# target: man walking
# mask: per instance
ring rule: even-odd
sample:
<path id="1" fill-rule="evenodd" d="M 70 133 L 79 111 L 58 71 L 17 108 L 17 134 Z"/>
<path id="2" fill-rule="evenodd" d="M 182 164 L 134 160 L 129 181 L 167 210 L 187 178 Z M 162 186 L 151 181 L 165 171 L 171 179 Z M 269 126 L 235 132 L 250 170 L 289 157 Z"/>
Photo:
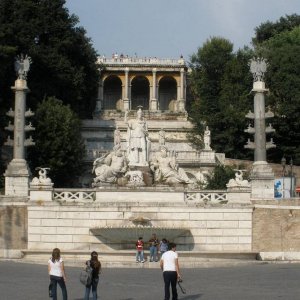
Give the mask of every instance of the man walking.
<path id="1" fill-rule="evenodd" d="M 161 258 L 160 262 L 160 266 L 163 271 L 163 275 L 165 286 L 164 291 L 165 289 L 165 296 L 164 300 L 170 300 L 170 286 L 171 284 L 172 292 L 172 300 L 176 300 L 178 299 L 177 288 L 177 280 L 181 277 L 179 272 L 179 268 L 178 255 L 176 252 L 176 245 L 175 243 L 171 243 L 170 242 L 169 247 L 170 250 L 164 253 Z"/>

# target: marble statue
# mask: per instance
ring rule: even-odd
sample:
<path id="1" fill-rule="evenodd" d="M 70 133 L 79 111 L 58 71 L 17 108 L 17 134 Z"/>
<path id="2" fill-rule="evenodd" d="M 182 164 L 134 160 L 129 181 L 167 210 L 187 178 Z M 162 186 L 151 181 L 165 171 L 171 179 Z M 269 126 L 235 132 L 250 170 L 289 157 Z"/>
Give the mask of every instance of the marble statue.
<path id="1" fill-rule="evenodd" d="M 29 71 L 31 62 L 32 62 L 31 58 L 28 56 L 20 55 L 19 57 L 18 55 L 15 61 L 15 65 L 14 63 L 16 74 L 17 72 L 18 79 L 26 80 L 28 71 Z"/>
<path id="2" fill-rule="evenodd" d="M 143 175 L 142 171 L 138 170 L 131 170 L 126 172 L 125 176 L 129 179 L 128 182 L 127 186 L 145 186 L 145 181 L 144 183 Z"/>
<path id="3" fill-rule="evenodd" d="M 95 173 L 96 178 L 94 178 L 94 184 L 101 183 L 116 183 L 118 178 L 122 177 L 126 173 L 127 169 L 127 162 L 125 157 L 120 147 L 116 146 L 113 151 L 101 157 L 96 159 L 93 164 L 93 169 L 92 173 Z"/>
<path id="4" fill-rule="evenodd" d="M 236 171 L 235 175 L 235 179 L 230 179 L 228 183 L 225 185 L 228 187 L 250 187 L 250 184 L 248 180 L 244 180 L 243 177 L 243 172 L 246 170 L 234 170 Z"/>
<path id="5" fill-rule="evenodd" d="M 52 186 L 53 184 L 50 178 L 48 177 L 47 176 L 48 170 L 50 170 L 50 168 L 43 168 L 39 167 L 35 169 L 38 170 L 39 170 L 39 177 L 34 177 L 31 182 L 31 185 L 35 185 Z"/>
<path id="6" fill-rule="evenodd" d="M 165 132 L 162 128 L 158 133 L 159 137 L 159 145 L 161 146 L 165 145 Z"/>
<path id="7" fill-rule="evenodd" d="M 148 137 L 148 127 L 146 122 L 143 117 L 143 113 L 140 107 L 137 112 L 137 118 L 135 119 L 127 120 L 128 110 L 125 114 L 125 120 L 124 120 L 127 125 L 127 155 L 130 166 L 148 166 L 148 161 L 150 149 L 150 141 Z"/>
<path id="8" fill-rule="evenodd" d="M 211 150 L 211 145 L 210 147 L 211 141 L 211 133 L 207 125 L 206 128 L 204 132 L 203 143 L 204 141 L 204 150 Z"/>
<path id="9" fill-rule="evenodd" d="M 250 68 L 250 72 L 252 73 L 254 82 L 261 81 L 263 81 L 264 77 L 265 72 L 266 74 L 267 66 L 267 61 L 263 58 L 254 58 L 250 60 L 249 64 Z"/>
<path id="10" fill-rule="evenodd" d="M 114 132 L 114 145 L 117 146 L 115 145 L 120 145 L 121 143 L 121 133 L 119 129 L 118 128 L 117 126 Z"/>
<path id="11" fill-rule="evenodd" d="M 153 161 L 150 162 L 150 167 L 154 174 L 154 181 L 157 183 L 161 183 L 174 184 L 178 183 L 189 184 L 194 182 L 189 179 L 187 175 L 183 169 L 178 167 L 176 160 L 176 155 L 168 156 L 168 152 L 165 147 L 161 147 L 160 153 L 156 157 Z"/>

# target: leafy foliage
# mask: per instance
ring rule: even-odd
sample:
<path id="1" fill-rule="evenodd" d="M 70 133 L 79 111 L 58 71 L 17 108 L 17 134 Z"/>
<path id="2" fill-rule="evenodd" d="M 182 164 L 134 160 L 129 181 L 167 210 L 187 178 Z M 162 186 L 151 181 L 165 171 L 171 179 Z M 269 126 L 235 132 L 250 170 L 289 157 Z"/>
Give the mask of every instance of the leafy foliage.
<path id="1" fill-rule="evenodd" d="M 300 164 L 300 74 L 300 26 L 299 26 L 290 31 L 284 31 L 271 38 L 257 46 L 257 51 L 268 60 L 269 64 L 266 76 L 267 83 L 270 90 L 270 94 L 268 98 L 270 106 L 276 115 L 272 122 L 276 130 L 274 138 L 277 148 L 272 151 L 272 160 L 279 162 L 283 155 L 293 157 L 295 163 Z"/>
<path id="2" fill-rule="evenodd" d="M 85 147 L 80 132 L 81 122 L 77 115 L 71 110 L 69 106 L 63 105 L 62 101 L 58 100 L 51 96 L 38 105 L 35 116 L 36 126 L 36 145 L 30 149 L 29 156 L 29 161 L 32 171 L 37 167 L 50 167 L 50 177 L 54 182 L 56 187 L 71 186 L 75 184 L 77 176 L 79 176 L 82 170 Z"/>
<path id="3" fill-rule="evenodd" d="M 235 158 L 245 158 L 249 153 L 244 148 L 247 136 L 244 132 L 246 125 L 245 115 L 253 105 L 249 95 L 251 79 L 247 64 L 252 54 L 252 50 L 246 48 L 233 53 L 233 46 L 228 40 L 216 37 L 207 41 L 191 58 L 191 64 L 192 72 L 190 80 L 191 84 L 191 90 L 194 95 L 194 101 L 191 105 L 190 114 L 190 118 L 194 126 L 194 131 L 191 135 L 191 141 L 201 147 L 201 141 L 203 138 L 204 125 L 208 125 L 212 133 L 212 147 L 219 152 L 225 152 L 226 155 Z"/>
<path id="4" fill-rule="evenodd" d="M 81 116 L 91 116 L 95 103 L 99 76 L 96 63 L 97 55 L 91 44 L 90 39 L 86 37 L 85 29 L 76 26 L 78 19 L 75 15 L 69 15 L 68 9 L 64 7 L 65 0 L 0 0 L 0 61 L 1 65 L 0 74 L 0 88 L 3 92 L 0 96 L 0 102 L 10 103 L 11 93 L 10 88 L 16 77 L 13 70 L 14 57 L 21 53 L 28 54 L 33 60 L 28 79 L 28 84 L 31 90 L 28 103 L 32 109 L 46 96 L 54 96 L 60 99 L 66 104 L 70 104 L 71 108 Z"/>
<path id="5" fill-rule="evenodd" d="M 229 181 L 230 179 L 235 177 L 235 173 L 233 169 L 229 166 L 219 165 L 214 168 L 212 175 L 213 176 L 208 176 L 207 179 L 207 185 L 205 189 L 210 189 L 214 190 L 221 189 L 226 189 L 226 185 Z"/>
<path id="6" fill-rule="evenodd" d="M 77 27 L 78 19 L 75 15 L 70 15 L 65 5 L 65 0 L 0 0 L 0 123 L 0 145 L 2 151 L 5 137 L 4 128 L 7 124 L 7 120 L 4 116 L 12 105 L 14 96 L 11 87 L 16 79 L 14 68 L 14 58 L 21 53 L 31 56 L 33 62 L 28 77 L 28 85 L 31 91 L 27 96 L 27 104 L 34 112 L 38 105 L 44 98 L 53 97 L 60 99 L 81 117 L 90 117 L 94 109 L 98 87 L 99 73 L 97 63 L 97 54 L 91 44 L 91 40 L 86 35 L 85 30 L 81 27 Z M 43 139 L 43 135 L 38 135 L 35 139 L 41 148 L 41 141 L 50 142 Z M 39 166 L 42 162 L 36 157 L 31 157 L 32 163 Z M 0 171 L 5 169 L 4 163 L 0 167 Z"/>
<path id="7" fill-rule="evenodd" d="M 255 36 L 252 40 L 253 44 L 256 46 L 270 39 L 283 32 L 290 31 L 294 29 L 296 27 L 300 25 L 300 16 L 296 14 L 291 14 L 293 15 L 286 15 L 285 17 L 281 17 L 276 23 L 268 21 L 255 28 Z"/>

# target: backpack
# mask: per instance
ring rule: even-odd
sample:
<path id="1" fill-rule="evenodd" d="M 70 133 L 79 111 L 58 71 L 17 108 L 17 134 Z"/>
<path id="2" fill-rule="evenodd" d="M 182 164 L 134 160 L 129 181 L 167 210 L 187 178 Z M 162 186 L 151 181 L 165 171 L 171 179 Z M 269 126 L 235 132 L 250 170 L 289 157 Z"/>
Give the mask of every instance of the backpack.
<path id="1" fill-rule="evenodd" d="M 92 274 L 93 270 L 91 266 L 89 264 L 85 269 L 81 271 L 80 276 L 80 281 L 83 285 L 87 286 L 85 285 L 90 285 L 92 281 Z"/>

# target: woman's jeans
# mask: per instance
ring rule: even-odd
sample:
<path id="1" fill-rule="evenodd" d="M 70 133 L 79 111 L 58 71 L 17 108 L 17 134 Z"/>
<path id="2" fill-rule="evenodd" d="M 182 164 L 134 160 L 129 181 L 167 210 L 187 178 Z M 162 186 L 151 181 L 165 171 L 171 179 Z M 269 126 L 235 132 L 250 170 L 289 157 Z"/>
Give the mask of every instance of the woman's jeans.
<path id="1" fill-rule="evenodd" d="M 144 262 L 144 251 L 142 250 L 137 250 L 136 253 L 136 261 Z"/>
<path id="2" fill-rule="evenodd" d="M 67 300 L 67 291 L 64 279 L 62 278 L 64 277 L 53 276 L 55 275 L 50 275 L 50 279 L 52 284 L 52 296 L 53 300 L 57 300 L 57 284 L 59 285 L 62 291 L 63 300 Z"/>
<path id="3" fill-rule="evenodd" d="M 89 299 L 89 295 L 92 288 L 92 290 L 93 300 L 97 300 L 97 288 L 99 280 L 99 278 L 93 278 L 91 284 L 86 286 L 85 294 L 84 299 L 84 300 L 88 300 Z"/>
<path id="4" fill-rule="evenodd" d="M 150 246 L 150 262 L 152 261 L 156 261 L 158 260 L 157 255 L 157 246 Z"/>

